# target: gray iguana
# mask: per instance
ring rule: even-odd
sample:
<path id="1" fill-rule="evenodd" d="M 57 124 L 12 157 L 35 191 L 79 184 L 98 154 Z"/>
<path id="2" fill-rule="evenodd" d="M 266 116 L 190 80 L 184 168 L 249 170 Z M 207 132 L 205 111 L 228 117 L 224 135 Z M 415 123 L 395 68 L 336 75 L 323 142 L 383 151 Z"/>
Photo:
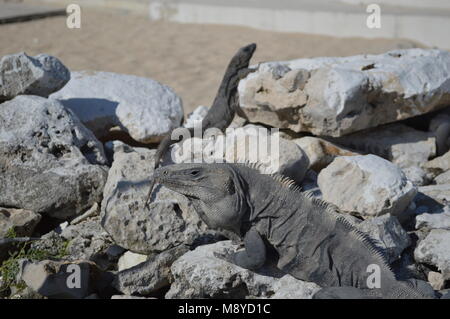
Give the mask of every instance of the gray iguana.
<path id="1" fill-rule="evenodd" d="M 249 68 L 249 63 L 256 49 L 256 44 L 252 43 L 239 49 L 229 63 L 213 103 L 201 123 L 201 129 L 202 135 L 208 128 L 216 128 L 223 131 L 230 125 L 236 113 L 240 116 L 246 118 L 239 105 L 237 91 L 239 81 L 255 70 Z M 154 168 L 158 167 L 162 158 L 170 146 L 179 141 L 172 139 L 172 131 L 160 143 L 155 155 L 155 164 Z M 148 204 L 154 183 L 151 183 L 146 203 Z M 190 135 L 194 137 L 194 128 L 189 128 Z"/>
<path id="2" fill-rule="evenodd" d="M 186 196 L 193 204 L 200 217 L 210 228 L 230 231 L 243 238 L 244 250 L 226 253 L 220 257 L 247 269 L 258 269 L 266 262 L 266 248 L 274 249 L 278 255 L 278 267 L 298 279 L 316 283 L 324 288 L 315 295 L 316 298 L 334 297 L 345 298 L 421 298 L 434 297 L 434 291 L 424 282 L 423 286 L 417 285 L 417 281 L 398 281 L 382 252 L 368 236 L 358 230 L 352 222 L 339 212 L 337 208 L 300 190 L 289 178 L 274 174 L 261 174 L 256 165 L 217 163 L 214 164 L 179 164 L 162 167 L 155 170 L 154 177 L 155 181 L 170 189 Z M 373 271 L 371 265 L 379 270 L 380 288 L 369 287 L 368 280 Z"/>

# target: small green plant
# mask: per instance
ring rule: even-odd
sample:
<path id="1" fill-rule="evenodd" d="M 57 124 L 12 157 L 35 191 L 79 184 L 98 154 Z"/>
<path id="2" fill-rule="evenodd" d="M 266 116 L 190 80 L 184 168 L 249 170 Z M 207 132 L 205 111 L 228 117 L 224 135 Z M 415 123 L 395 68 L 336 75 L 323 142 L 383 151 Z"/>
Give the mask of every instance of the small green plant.
<path id="1" fill-rule="evenodd" d="M 9 228 L 4 237 L 7 238 L 13 238 L 17 237 L 17 235 L 13 227 Z"/>
<path id="2" fill-rule="evenodd" d="M 27 259 L 33 261 L 41 261 L 47 259 L 61 259 L 68 255 L 67 248 L 69 244 L 69 241 L 61 241 L 57 247 L 56 252 L 52 252 L 43 249 L 39 249 L 32 247 L 30 242 L 20 243 L 15 251 L 9 253 L 10 257 L 3 262 L 0 267 L 0 275 L 2 278 L 2 282 L 0 288 L 0 293 L 5 293 L 12 287 L 16 287 L 19 291 L 25 288 L 24 282 L 17 283 L 16 278 L 19 272 L 19 261 L 22 259 Z M 13 229 L 10 229 L 5 237 L 10 238 L 15 238 L 16 235 Z"/>

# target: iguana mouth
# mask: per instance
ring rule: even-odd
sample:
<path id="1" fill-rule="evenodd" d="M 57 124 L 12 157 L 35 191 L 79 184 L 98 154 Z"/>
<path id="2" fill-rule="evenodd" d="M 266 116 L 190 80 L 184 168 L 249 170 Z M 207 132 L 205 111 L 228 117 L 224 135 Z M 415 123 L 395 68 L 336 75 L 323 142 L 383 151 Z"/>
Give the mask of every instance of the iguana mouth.
<path id="1" fill-rule="evenodd" d="M 161 180 L 160 178 L 156 181 L 159 183 L 162 185 L 163 185 L 170 189 L 171 187 L 172 186 L 176 188 L 177 188 L 176 192 L 180 190 L 177 189 L 182 188 L 184 190 L 188 189 L 186 188 L 193 185 L 186 185 L 184 184 L 171 179 L 172 180 L 167 179 Z M 193 198 L 199 199 L 198 198 L 198 197 L 194 195 L 194 192 L 187 191 L 183 191 L 183 195 Z"/>

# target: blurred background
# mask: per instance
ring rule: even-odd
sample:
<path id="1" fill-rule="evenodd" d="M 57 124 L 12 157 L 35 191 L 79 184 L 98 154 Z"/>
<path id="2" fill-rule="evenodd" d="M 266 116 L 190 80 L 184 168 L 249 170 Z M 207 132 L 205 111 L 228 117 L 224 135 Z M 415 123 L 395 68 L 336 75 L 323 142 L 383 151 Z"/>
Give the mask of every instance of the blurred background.
<path id="1" fill-rule="evenodd" d="M 251 63 L 274 60 L 278 61 L 298 58 L 324 56 L 342 56 L 366 53 L 381 53 L 392 49 L 418 47 L 436 47 L 450 50 L 450 1 L 446 0 L 270 0 L 97 0 L 0 0 L 0 56 L 24 51 L 30 55 L 45 53 L 56 56 L 72 71 L 87 70 L 108 71 L 150 77 L 172 87 L 182 98 L 186 114 L 190 112 L 199 105 L 209 106 L 212 102 L 228 61 L 238 48 L 250 42 L 256 42 L 259 47 Z M 69 29 L 66 24 L 65 9 L 70 4 L 78 4 L 81 8 L 81 28 Z M 367 12 L 368 5 L 376 3 L 380 7 L 381 28 L 368 28 L 367 19 L 373 12 Z"/>

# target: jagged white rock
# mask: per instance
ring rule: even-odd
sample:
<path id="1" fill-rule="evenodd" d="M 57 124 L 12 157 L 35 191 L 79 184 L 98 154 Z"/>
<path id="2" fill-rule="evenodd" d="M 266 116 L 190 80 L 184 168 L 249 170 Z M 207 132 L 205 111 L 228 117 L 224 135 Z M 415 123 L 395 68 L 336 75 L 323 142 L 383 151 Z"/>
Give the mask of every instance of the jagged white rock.
<path id="1" fill-rule="evenodd" d="M 416 49 L 396 50 L 379 55 L 361 55 L 346 57 L 328 57 L 277 62 L 269 62 L 260 64 L 257 71 L 250 74 L 240 82 L 239 89 L 240 104 L 251 122 L 257 122 L 280 128 L 287 128 L 296 132 L 310 132 L 316 135 L 337 137 L 364 129 L 408 118 L 436 110 L 448 105 L 450 98 L 450 54 L 447 50 Z"/>
<path id="2" fill-rule="evenodd" d="M 432 265 L 438 268 L 445 280 L 450 279 L 450 230 L 438 229 L 432 229 L 425 239 L 420 242 L 414 252 L 415 260 L 418 262 Z"/>
<path id="3" fill-rule="evenodd" d="M 46 97 L 62 88 L 70 80 L 70 71 L 64 66 L 60 60 L 55 57 L 45 54 L 41 54 L 35 57 L 28 56 L 25 52 L 4 56 L 0 61 L 0 101 L 12 99 L 18 95 L 26 94 L 27 95 L 36 95 Z"/>
<path id="4" fill-rule="evenodd" d="M 1 104 L 0 111 L 0 173 L 0 206 L 24 208 L 35 212 L 47 214 L 62 219 L 80 214 L 100 200 L 107 175 L 107 162 L 102 145 L 74 114 L 57 101 L 35 96 L 22 95 Z"/>
<path id="5" fill-rule="evenodd" d="M 416 216 L 416 226 L 415 224 L 416 229 L 426 228 L 431 229 L 446 229 L 450 230 L 450 206 L 445 206 L 441 211 L 432 213 L 423 213 Z"/>

